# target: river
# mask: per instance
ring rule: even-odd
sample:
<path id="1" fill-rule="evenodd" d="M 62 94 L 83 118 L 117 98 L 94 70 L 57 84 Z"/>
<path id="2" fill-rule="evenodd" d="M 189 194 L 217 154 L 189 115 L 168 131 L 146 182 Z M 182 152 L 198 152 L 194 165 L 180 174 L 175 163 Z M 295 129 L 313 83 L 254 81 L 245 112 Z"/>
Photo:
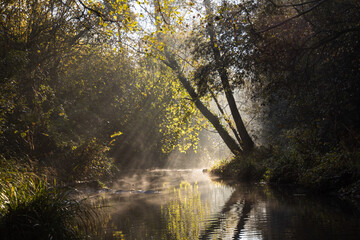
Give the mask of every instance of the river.
<path id="1" fill-rule="evenodd" d="M 103 204 L 107 206 L 102 208 L 102 212 L 105 217 L 103 223 L 104 239 L 136 239 L 140 240 L 155 239 L 299 239 L 327 239 L 360 239 L 360 216 L 359 211 L 348 203 L 329 197 L 309 196 L 299 189 L 275 190 L 264 184 L 252 184 L 236 183 L 229 185 L 219 181 L 214 181 L 205 173 L 200 170 L 150 170 L 130 172 L 114 183 L 109 192 L 96 194 L 97 199 L 102 199 Z"/>

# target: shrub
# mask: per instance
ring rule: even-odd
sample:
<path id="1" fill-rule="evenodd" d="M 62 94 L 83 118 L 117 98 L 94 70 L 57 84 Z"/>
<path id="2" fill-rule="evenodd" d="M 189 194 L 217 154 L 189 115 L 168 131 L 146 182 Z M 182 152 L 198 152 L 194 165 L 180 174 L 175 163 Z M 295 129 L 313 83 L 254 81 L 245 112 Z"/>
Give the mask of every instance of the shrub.
<path id="1" fill-rule="evenodd" d="M 286 132 L 287 144 L 280 146 L 272 146 L 271 149 L 257 148 L 251 153 L 247 155 L 239 155 L 230 160 L 223 160 L 217 163 L 211 168 L 210 172 L 223 178 L 228 178 L 246 181 L 255 181 L 264 180 L 271 183 L 288 184 L 303 186 L 311 190 L 327 192 L 338 192 L 349 195 L 357 195 L 352 192 L 358 193 L 360 188 L 360 150 L 356 148 L 349 149 L 346 144 L 338 143 L 335 145 L 325 141 L 319 137 L 317 130 L 305 129 L 294 129 Z"/>
<path id="2" fill-rule="evenodd" d="M 288 145 L 285 147 L 274 147 L 272 153 L 272 157 L 268 159 L 267 167 L 271 169 L 271 174 L 269 178 L 270 182 L 294 184 L 301 185 L 314 190 L 329 191 L 336 191 L 359 180 L 360 178 L 360 150 L 355 148 L 348 149 L 345 144 L 339 143 L 335 145 L 325 141 L 320 138 L 316 130 L 303 130 L 295 129 L 288 132 Z"/>
<path id="3" fill-rule="evenodd" d="M 54 168 L 57 170 L 58 174 L 61 179 L 69 181 L 80 180 L 95 180 L 102 179 L 107 177 L 111 177 L 112 173 L 115 171 L 115 167 L 113 159 L 109 157 L 107 153 L 109 149 L 108 147 L 98 142 L 96 138 L 90 140 L 83 143 L 78 146 L 75 146 L 64 148 L 64 151 L 60 155 L 58 160 L 53 163 Z"/>
<path id="4" fill-rule="evenodd" d="M 240 155 L 236 156 L 230 160 L 222 160 L 214 165 L 210 170 L 210 173 L 219 176 L 223 178 L 229 178 L 244 181 L 258 181 L 262 179 L 266 171 L 265 163 L 265 159 L 269 158 L 269 150 L 265 148 L 256 148 L 254 151 L 246 155 Z"/>

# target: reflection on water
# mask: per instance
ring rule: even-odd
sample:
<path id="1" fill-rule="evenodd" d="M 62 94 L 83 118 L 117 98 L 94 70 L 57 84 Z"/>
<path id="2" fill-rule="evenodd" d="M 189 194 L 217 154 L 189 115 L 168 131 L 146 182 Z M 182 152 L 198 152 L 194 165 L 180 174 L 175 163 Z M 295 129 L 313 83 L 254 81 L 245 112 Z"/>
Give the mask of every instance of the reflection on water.
<path id="1" fill-rule="evenodd" d="M 174 188 L 171 192 L 171 200 L 163 205 L 162 204 L 161 210 L 163 219 L 165 220 L 168 239 L 196 239 L 200 233 L 201 229 L 205 227 L 206 222 L 204 221 L 210 216 L 210 207 L 206 200 L 201 201 L 201 195 L 199 191 L 197 183 L 193 185 L 187 182 L 182 182 L 178 188 Z"/>
<path id="2" fill-rule="evenodd" d="M 311 199 L 295 192 L 284 191 L 278 192 L 270 190 L 267 186 L 259 185 L 237 184 L 231 187 L 221 183 L 212 181 L 199 170 L 155 170 L 149 171 L 130 173 L 127 177 L 123 177 L 112 187 L 112 191 L 102 195 L 110 207 L 103 210 L 109 215 L 104 225 L 105 233 L 102 238 L 109 239 L 231 239 L 360 239 L 360 220 L 359 213 L 344 203 L 331 199 Z"/>

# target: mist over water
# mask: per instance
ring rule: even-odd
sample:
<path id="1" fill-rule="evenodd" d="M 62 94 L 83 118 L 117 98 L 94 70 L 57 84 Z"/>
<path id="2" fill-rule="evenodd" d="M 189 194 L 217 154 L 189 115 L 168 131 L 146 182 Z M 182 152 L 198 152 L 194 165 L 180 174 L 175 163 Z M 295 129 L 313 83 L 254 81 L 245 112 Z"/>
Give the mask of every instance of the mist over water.
<path id="1" fill-rule="evenodd" d="M 182 153 L 178 151 L 171 152 L 168 158 L 164 167 L 168 169 L 187 169 L 208 168 L 212 166 L 217 161 L 226 159 L 231 158 L 232 154 L 217 134 L 214 133 L 207 130 L 203 130 L 200 134 L 200 140 L 198 144 L 198 149 L 195 151 L 191 150 L 186 153 Z"/>
<path id="2" fill-rule="evenodd" d="M 212 180 L 209 176 L 200 169 L 191 170 L 187 169 L 172 170 L 168 169 L 154 169 L 152 170 L 136 170 L 130 171 L 115 182 L 107 193 L 98 194 L 107 207 L 103 209 L 108 218 L 103 222 L 105 231 L 104 239 L 112 239 L 117 236 L 122 239 L 283 239 L 359 239 L 360 213 L 354 210 L 349 204 L 330 197 L 325 198 L 310 196 L 298 189 L 276 191 L 265 185 L 257 184 L 235 183 L 230 185 Z"/>

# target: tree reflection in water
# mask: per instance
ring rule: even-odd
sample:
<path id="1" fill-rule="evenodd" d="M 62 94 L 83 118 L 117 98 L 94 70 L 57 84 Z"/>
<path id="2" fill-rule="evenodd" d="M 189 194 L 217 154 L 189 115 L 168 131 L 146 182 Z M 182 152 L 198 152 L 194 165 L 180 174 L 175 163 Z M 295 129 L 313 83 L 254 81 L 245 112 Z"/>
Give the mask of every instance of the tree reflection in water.
<path id="1" fill-rule="evenodd" d="M 191 239 L 197 239 L 199 235 L 201 230 L 205 227 L 205 220 L 209 218 L 210 214 L 210 208 L 209 204 L 205 201 L 201 201 L 201 195 L 199 191 L 197 183 L 193 185 L 187 182 L 182 182 L 179 187 L 172 190 L 172 198 L 167 204 L 162 206 L 161 211 L 167 225 L 167 234 L 168 239 L 186 240 Z"/>
<path id="2" fill-rule="evenodd" d="M 167 234 L 166 239 L 188 240 L 199 239 L 220 239 L 227 238 L 238 239 L 240 233 L 244 228 L 247 220 L 249 219 L 250 213 L 253 208 L 253 200 L 244 197 L 240 191 L 234 191 L 230 197 L 223 206 L 220 212 L 211 215 L 210 205 L 206 200 L 202 199 L 197 184 L 192 185 L 187 182 L 182 182 L 179 188 L 174 188 L 172 191 L 172 200 L 162 207 L 162 215 L 167 225 Z"/>
<path id="3" fill-rule="evenodd" d="M 146 178 L 137 179 L 128 183 L 138 185 L 144 182 L 149 182 L 148 187 L 141 185 L 141 189 L 157 189 L 158 193 L 150 194 L 134 191 L 111 192 L 105 194 L 110 207 L 102 209 L 110 215 L 104 223 L 105 236 L 97 239 L 154 239 L 158 240 L 187 239 L 290 239 L 360 239 L 360 227 L 359 212 L 354 209 L 352 205 L 329 197 L 306 196 L 297 192 L 302 189 L 282 189 L 278 191 L 263 185 L 237 183 L 230 186 L 220 183 L 213 182 L 199 171 L 161 171 L 140 175 L 144 177 L 151 176 L 150 180 Z M 114 189 L 126 189 L 126 186 L 118 187 Z"/>

